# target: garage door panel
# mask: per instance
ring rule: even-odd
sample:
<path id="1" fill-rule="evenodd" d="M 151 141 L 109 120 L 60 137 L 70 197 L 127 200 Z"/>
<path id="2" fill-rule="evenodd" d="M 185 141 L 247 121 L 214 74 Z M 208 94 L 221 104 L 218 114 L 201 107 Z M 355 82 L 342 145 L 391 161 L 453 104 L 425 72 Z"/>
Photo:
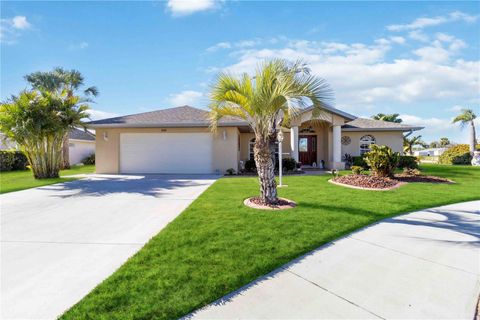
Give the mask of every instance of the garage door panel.
<path id="1" fill-rule="evenodd" d="M 208 133 L 124 133 L 120 135 L 120 173 L 212 173 L 212 134 Z"/>

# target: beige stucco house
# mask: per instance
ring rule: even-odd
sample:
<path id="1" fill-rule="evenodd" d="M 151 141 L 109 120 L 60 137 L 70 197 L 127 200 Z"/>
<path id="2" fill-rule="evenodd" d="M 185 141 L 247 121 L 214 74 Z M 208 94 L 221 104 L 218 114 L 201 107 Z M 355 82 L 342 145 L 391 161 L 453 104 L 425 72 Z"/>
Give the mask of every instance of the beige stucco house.
<path id="1" fill-rule="evenodd" d="M 221 119 L 216 133 L 212 133 L 209 127 L 208 111 L 187 106 L 173 108 L 89 122 L 88 126 L 96 130 L 96 173 L 223 173 L 230 168 L 238 171 L 242 163 L 253 158 L 254 135 L 246 122 L 238 118 L 228 117 Z M 394 151 L 402 152 L 403 133 L 423 129 L 418 127 L 356 117 L 333 107 L 326 107 L 320 116 L 313 118 L 311 109 L 306 109 L 296 118 L 292 120 L 290 128 L 282 128 L 285 137 L 282 144 L 283 157 L 291 157 L 308 167 L 343 168 L 342 156 L 347 153 L 355 157 L 367 151 L 371 143 L 390 146 Z"/>

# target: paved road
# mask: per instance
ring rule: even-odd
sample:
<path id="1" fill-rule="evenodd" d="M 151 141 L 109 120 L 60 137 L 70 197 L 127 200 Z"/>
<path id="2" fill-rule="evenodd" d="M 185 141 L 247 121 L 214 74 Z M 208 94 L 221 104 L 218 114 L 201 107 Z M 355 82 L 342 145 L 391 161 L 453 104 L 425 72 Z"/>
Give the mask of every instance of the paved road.
<path id="1" fill-rule="evenodd" d="M 25 319 L 53 319 L 78 301 L 125 262 L 131 256 L 180 213 L 214 181 L 216 176 L 115 176 L 93 175 L 86 179 L 0 195 L 1 211 L 1 311 L 2 319 L 20 318 Z"/>
<path id="2" fill-rule="evenodd" d="M 199 319 L 240 319 L 329 318 L 438 319 L 473 319 L 480 290 L 480 200 L 419 211 L 386 220 L 320 248 L 202 309 L 190 316 Z"/>

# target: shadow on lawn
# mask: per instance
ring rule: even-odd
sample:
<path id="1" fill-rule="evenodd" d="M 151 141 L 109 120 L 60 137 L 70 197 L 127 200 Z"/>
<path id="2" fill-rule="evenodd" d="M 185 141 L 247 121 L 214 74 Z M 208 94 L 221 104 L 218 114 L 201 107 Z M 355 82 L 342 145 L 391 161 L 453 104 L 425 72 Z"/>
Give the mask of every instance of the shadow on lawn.
<path id="1" fill-rule="evenodd" d="M 56 192 L 50 196 L 64 198 L 83 196 L 103 196 L 113 194 L 141 194 L 146 196 L 159 197 L 169 194 L 171 190 L 188 187 L 196 187 L 210 185 L 209 181 L 218 177 L 211 175 L 92 175 L 84 179 L 78 180 L 66 183 L 45 186 L 38 189 Z M 190 198 L 187 191 L 185 191 L 185 198 Z"/>

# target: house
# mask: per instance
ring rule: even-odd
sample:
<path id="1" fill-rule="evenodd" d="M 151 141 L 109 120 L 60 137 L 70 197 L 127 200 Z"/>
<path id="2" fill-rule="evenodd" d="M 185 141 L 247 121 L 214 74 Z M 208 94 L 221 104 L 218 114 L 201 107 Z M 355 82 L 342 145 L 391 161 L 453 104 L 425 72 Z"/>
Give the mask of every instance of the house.
<path id="1" fill-rule="evenodd" d="M 70 133 L 69 136 L 69 163 L 72 165 L 81 163 L 85 158 L 95 153 L 95 135 L 87 131 L 74 128 Z"/>
<path id="2" fill-rule="evenodd" d="M 87 157 L 95 153 L 95 135 L 87 131 L 74 128 L 69 135 L 69 160 L 70 164 L 78 164 Z M 8 139 L 5 139 L 4 135 L 0 132 L 0 150 L 19 149 L 16 143 Z"/>
<path id="3" fill-rule="evenodd" d="M 415 150 L 414 153 L 415 156 L 429 156 L 436 157 L 441 155 L 449 148 L 429 148 L 427 149 L 419 150 Z"/>
<path id="4" fill-rule="evenodd" d="M 173 108 L 94 121 L 87 124 L 96 131 L 96 173 L 223 173 L 230 168 L 238 170 L 241 162 L 253 158 L 254 135 L 248 124 L 239 118 L 227 117 L 221 119 L 216 133 L 212 133 L 209 127 L 208 111 L 187 106 Z M 284 136 L 282 147 L 285 156 L 291 157 L 305 166 L 318 166 L 323 162 L 326 168 L 343 168 L 342 156 L 347 153 L 353 156 L 358 156 L 368 151 L 371 144 L 389 145 L 394 151 L 403 152 L 403 133 L 423 129 L 419 127 L 368 119 L 362 119 L 332 107 L 326 107 L 319 117 L 312 119 L 312 108 L 307 108 L 296 118 L 291 120 L 291 128 L 282 128 Z"/>

